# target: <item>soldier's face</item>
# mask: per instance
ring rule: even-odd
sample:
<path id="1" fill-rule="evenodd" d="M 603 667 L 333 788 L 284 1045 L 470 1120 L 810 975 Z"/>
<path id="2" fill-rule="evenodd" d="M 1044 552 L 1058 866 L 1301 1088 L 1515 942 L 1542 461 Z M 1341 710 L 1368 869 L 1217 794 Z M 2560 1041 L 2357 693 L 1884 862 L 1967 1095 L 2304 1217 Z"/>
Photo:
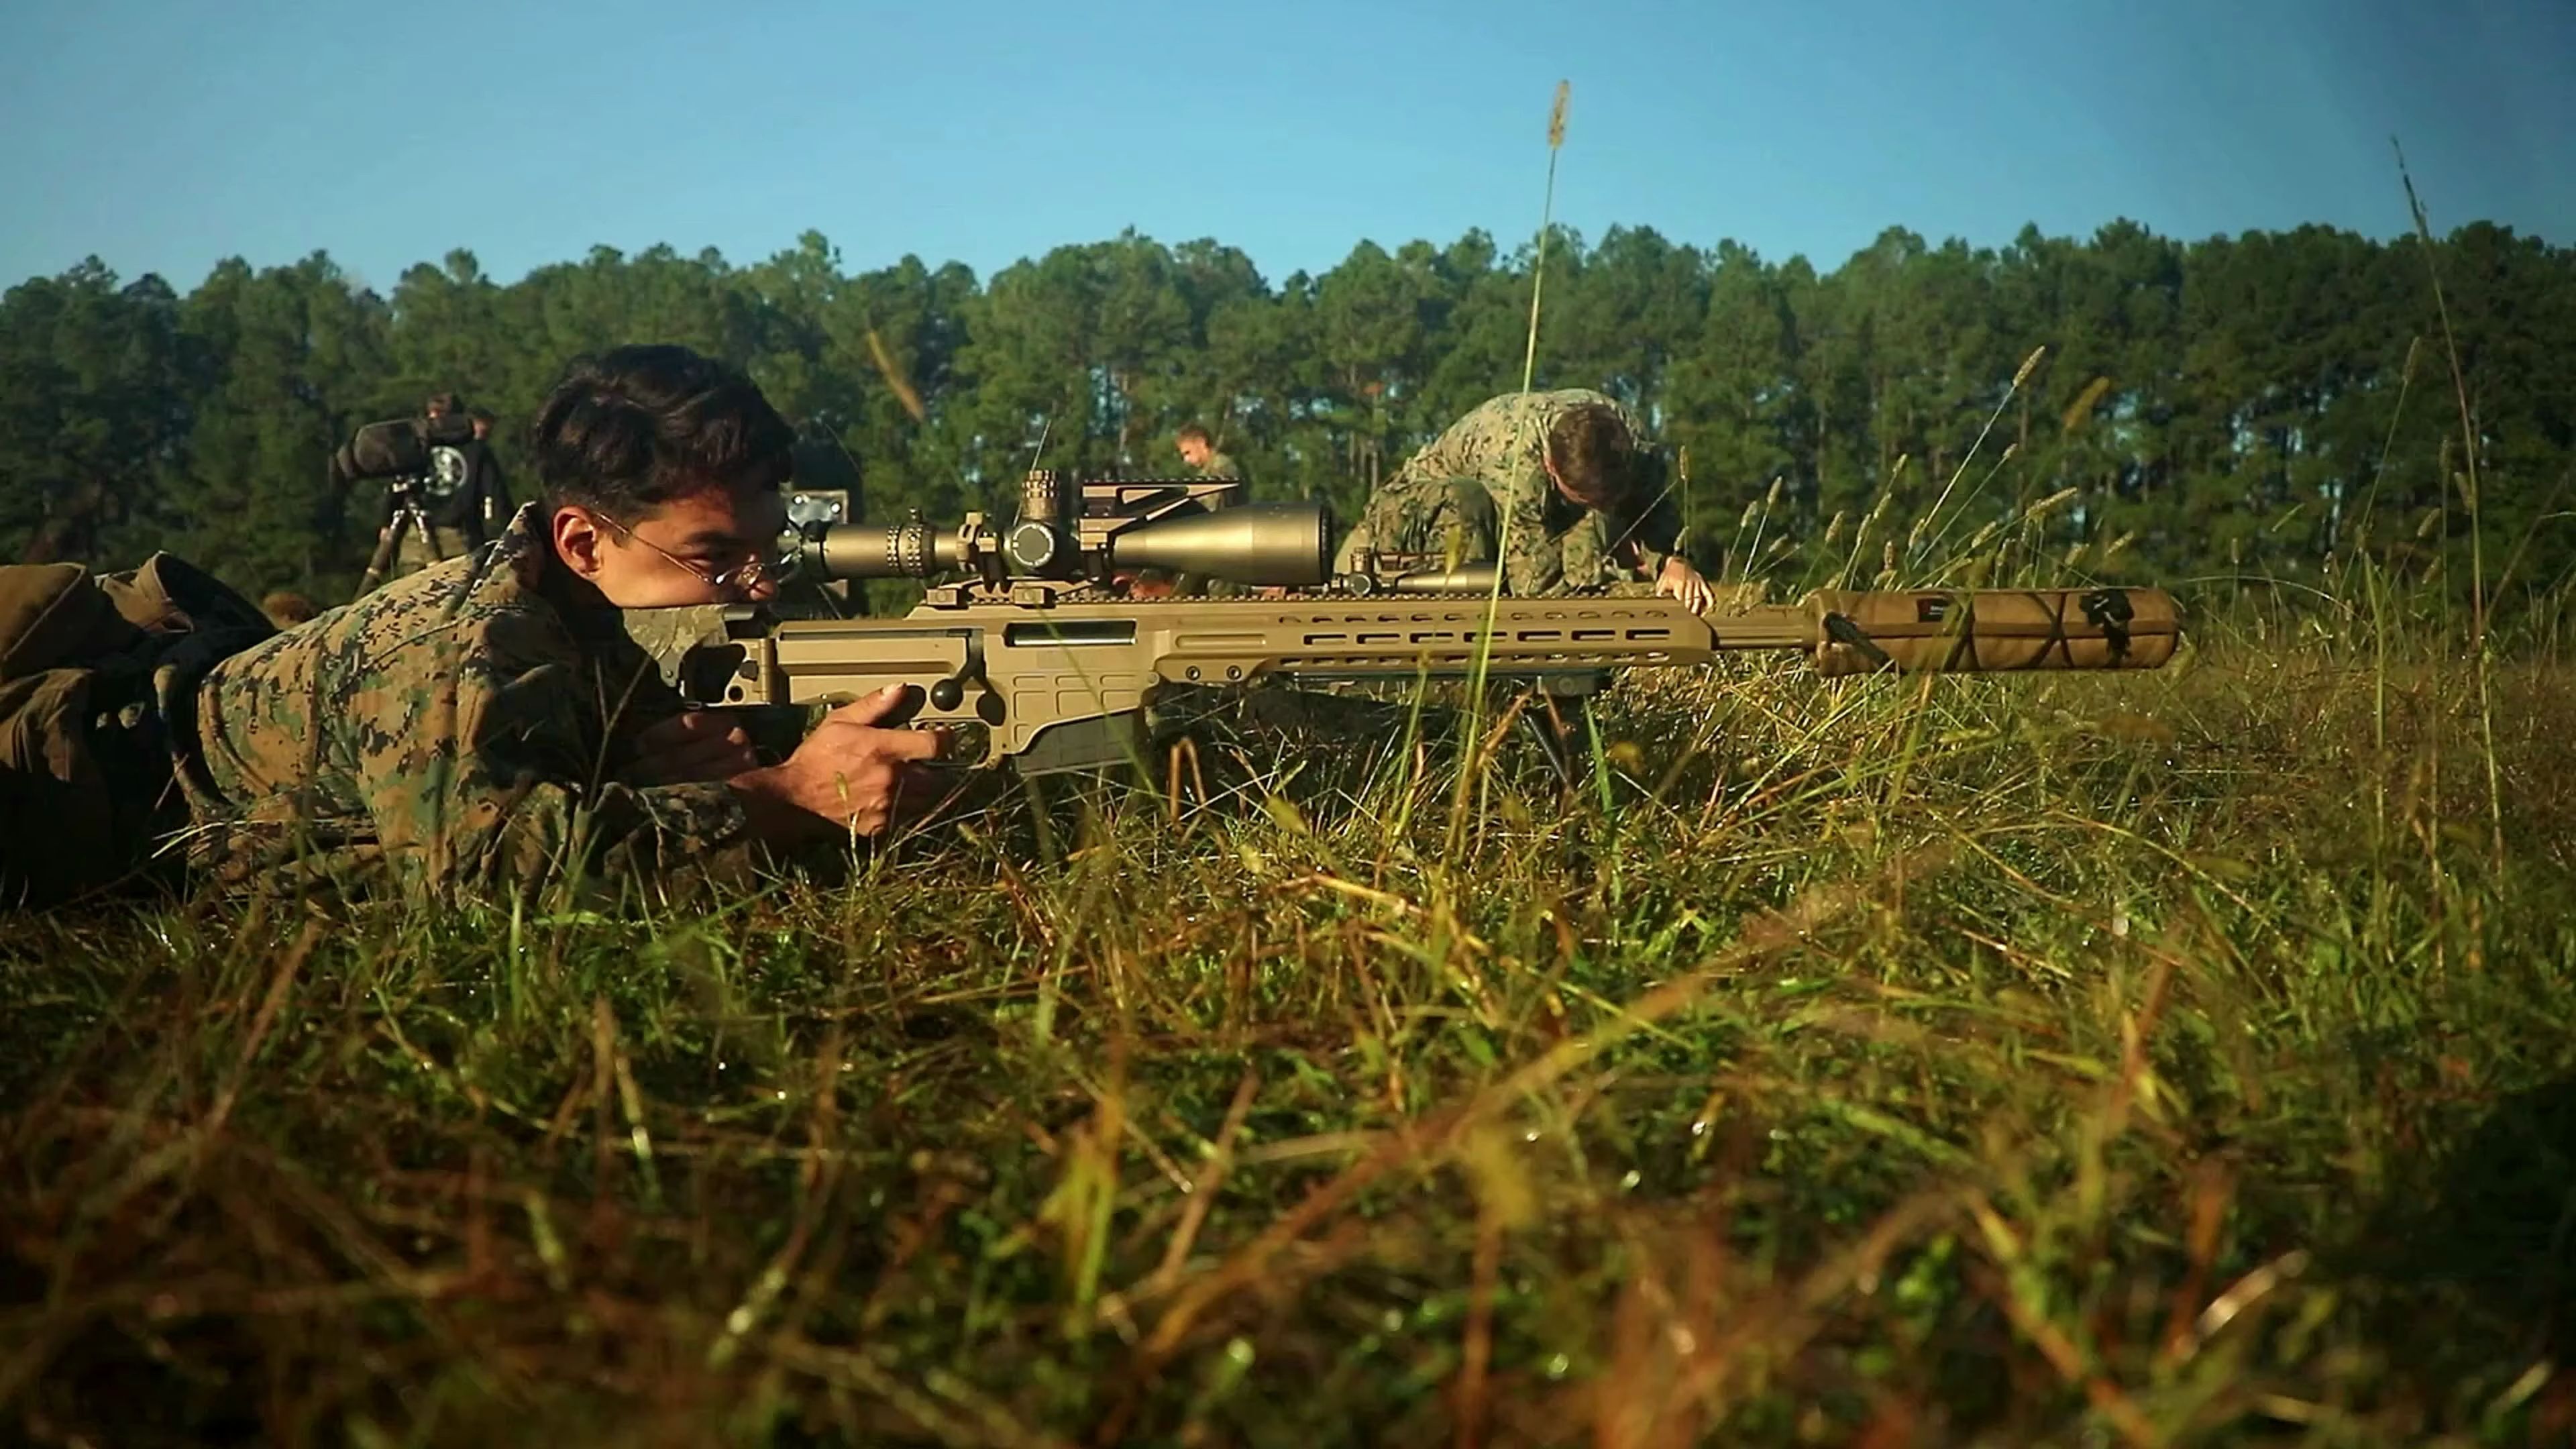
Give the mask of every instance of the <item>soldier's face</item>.
<path id="1" fill-rule="evenodd" d="M 669 501 L 650 514 L 627 525 L 574 506 L 558 509 L 551 522 L 557 555 L 566 566 L 599 589 L 610 604 L 620 608 L 667 607 L 765 600 L 776 590 L 774 549 L 787 520 L 784 499 L 776 490 L 711 487 Z"/>
<path id="2" fill-rule="evenodd" d="M 1206 442 L 1195 439 L 1184 439 L 1179 442 L 1178 449 L 1185 462 L 1192 466 L 1197 466 L 1203 463 L 1211 449 Z"/>

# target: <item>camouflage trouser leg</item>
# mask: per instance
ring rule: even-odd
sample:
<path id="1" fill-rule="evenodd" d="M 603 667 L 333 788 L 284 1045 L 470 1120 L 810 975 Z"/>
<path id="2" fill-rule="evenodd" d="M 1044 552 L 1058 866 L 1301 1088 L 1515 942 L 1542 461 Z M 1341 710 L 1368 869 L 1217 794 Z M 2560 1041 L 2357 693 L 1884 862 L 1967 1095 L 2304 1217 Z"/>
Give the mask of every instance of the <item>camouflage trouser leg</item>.
<path id="1" fill-rule="evenodd" d="M 1431 555 L 1458 561 L 1494 560 L 1500 539 L 1499 515 L 1488 492 L 1479 480 L 1398 474 L 1373 493 L 1337 558 L 1336 572 L 1357 572 L 1366 554 Z"/>
<path id="2" fill-rule="evenodd" d="M 417 529 L 406 528 L 399 545 L 393 577 L 401 577 L 425 568 L 433 562 L 454 558 L 468 551 L 471 546 L 465 533 L 459 529 L 439 527 L 431 529 L 436 545 L 436 558 L 432 557 L 427 544 Z"/>

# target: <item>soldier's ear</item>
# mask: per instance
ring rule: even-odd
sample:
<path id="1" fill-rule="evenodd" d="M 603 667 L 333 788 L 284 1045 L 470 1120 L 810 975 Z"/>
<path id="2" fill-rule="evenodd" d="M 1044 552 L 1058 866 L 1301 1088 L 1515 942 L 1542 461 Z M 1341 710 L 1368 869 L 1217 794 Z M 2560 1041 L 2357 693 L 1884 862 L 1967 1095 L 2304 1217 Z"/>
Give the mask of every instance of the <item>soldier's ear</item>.
<path id="1" fill-rule="evenodd" d="M 601 551 L 606 541 L 604 532 L 586 510 L 566 505 L 555 510 L 549 520 L 551 542 L 558 559 L 579 578 L 592 581 L 597 579 L 602 566 Z"/>

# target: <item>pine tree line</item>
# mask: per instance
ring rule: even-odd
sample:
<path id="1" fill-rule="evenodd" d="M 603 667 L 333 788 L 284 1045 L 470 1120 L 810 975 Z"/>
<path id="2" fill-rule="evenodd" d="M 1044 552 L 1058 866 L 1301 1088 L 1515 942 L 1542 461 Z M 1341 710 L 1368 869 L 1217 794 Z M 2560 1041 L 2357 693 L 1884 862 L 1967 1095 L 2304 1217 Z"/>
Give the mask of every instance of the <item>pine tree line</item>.
<path id="1" fill-rule="evenodd" d="M 567 356 L 623 341 L 678 341 L 743 363 L 802 432 L 801 480 L 856 489 L 869 516 L 1000 507 L 1041 435 L 1052 466 L 1177 473 L 1172 430 L 1195 420 L 1250 469 L 1255 497 L 1325 497 L 1347 519 L 1372 480 L 1467 407 L 1518 384 L 1535 247 L 1506 253 L 1480 231 L 1449 244 L 1359 245 L 1331 271 L 1267 282 L 1242 251 L 1207 239 L 1168 245 L 1134 234 L 1056 249 L 981 280 L 957 263 L 847 272 L 826 238 L 809 231 L 795 248 L 748 267 L 658 247 L 630 257 L 609 248 L 500 284 L 467 251 L 409 269 L 387 295 L 355 286 L 325 254 L 266 270 L 227 260 L 184 297 L 156 275 L 125 283 L 97 259 L 0 297 L 0 559 L 77 557 L 120 565 L 169 547 L 254 591 L 283 586 L 345 598 L 371 542 L 376 499 L 332 495 L 323 461 L 353 428 L 450 389 L 500 414 L 502 454 Z M 2362 548 L 2411 576 L 2466 571 L 2470 461 L 2494 597 L 2552 588 L 2576 561 L 2569 490 L 2576 426 L 2576 252 L 2479 222 L 2427 248 L 2318 227 L 2180 242 L 2123 220 L 2082 241 L 2025 231 L 2000 250 L 1891 230 L 1832 272 L 1619 226 L 1591 245 L 1561 229 L 1548 244 L 1537 385 L 1602 387 L 1639 407 L 1686 457 L 1685 506 L 1704 565 L 1798 577 L 1842 566 L 1858 520 L 1874 511 L 1901 570 L 1922 571 L 1992 525 L 2133 579 L 2218 575 L 2299 582 Z M 2431 281 L 2439 270 L 2474 436 L 2471 460 Z"/>

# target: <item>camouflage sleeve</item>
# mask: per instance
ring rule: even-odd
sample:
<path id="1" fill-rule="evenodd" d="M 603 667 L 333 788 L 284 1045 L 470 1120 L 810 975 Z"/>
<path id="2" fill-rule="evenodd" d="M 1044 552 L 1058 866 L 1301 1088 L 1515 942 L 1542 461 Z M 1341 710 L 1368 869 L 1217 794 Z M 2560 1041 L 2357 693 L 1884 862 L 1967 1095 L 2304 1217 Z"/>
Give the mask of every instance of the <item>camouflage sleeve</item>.
<path id="1" fill-rule="evenodd" d="M 1494 542 L 1505 590 L 1518 597 L 1539 597 L 1570 583 L 1578 588 L 1588 583 L 1580 557 L 1569 574 L 1565 538 L 1549 537 L 1546 510 L 1555 487 L 1534 453 L 1487 479 L 1487 491 L 1496 508 L 1499 538 Z"/>
<path id="2" fill-rule="evenodd" d="M 637 787 L 613 781 L 601 721 L 614 716 L 626 692 L 594 674 L 559 621 L 530 612 L 491 616 L 448 651 L 454 665 L 428 678 L 383 678 L 356 693 L 358 782 L 387 860 L 430 895 L 511 895 L 566 875 L 652 885 L 748 882 L 759 851 L 740 800 L 722 783 Z"/>

